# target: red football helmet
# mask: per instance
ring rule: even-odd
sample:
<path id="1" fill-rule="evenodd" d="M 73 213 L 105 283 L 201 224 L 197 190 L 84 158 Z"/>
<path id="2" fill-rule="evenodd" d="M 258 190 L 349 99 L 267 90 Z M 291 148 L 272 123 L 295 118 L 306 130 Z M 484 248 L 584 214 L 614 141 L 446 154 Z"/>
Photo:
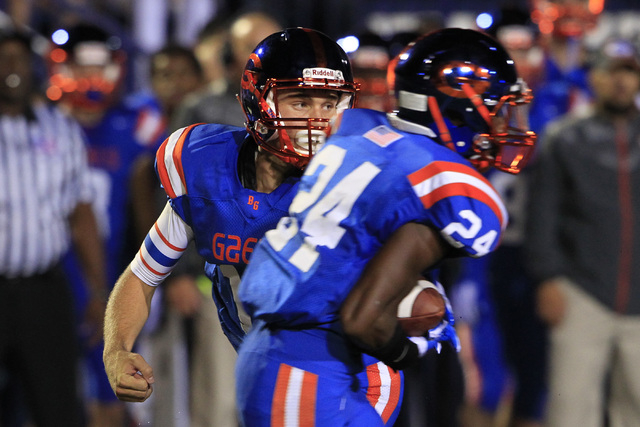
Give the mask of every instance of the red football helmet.
<path id="1" fill-rule="evenodd" d="M 562 37 L 581 37 L 588 31 L 595 27 L 599 15 L 604 9 L 604 0 L 532 0 L 531 16 L 533 22 L 537 24 L 542 34 L 552 34 Z"/>
<path id="2" fill-rule="evenodd" d="M 389 49 L 388 42 L 376 34 L 367 32 L 356 37 L 359 43 L 357 49 L 349 53 L 349 57 L 353 68 L 355 81 L 359 84 L 358 100 L 357 107 L 371 109 L 386 112 L 392 109 L 393 98 L 388 87 L 386 77 L 388 65 L 391 59 Z"/>
<path id="3" fill-rule="evenodd" d="M 53 45 L 48 55 L 49 77 L 49 86 L 46 92 L 48 98 L 54 101 L 63 99 L 69 102 L 74 106 L 90 111 L 99 111 L 107 107 L 118 97 L 124 81 L 126 55 L 122 47 L 122 40 L 118 37 L 110 35 L 100 28 L 90 24 L 79 24 L 67 30 L 63 29 L 55 31 L 52 36 Z"/>
<path id="4" fill-rule="evenodd" d="M 339 45 L 320 32 L 304 28 L 290 28 L 271 35 L 258 44 L 250 56 L 245 68 L 241 83 L 240 102 L 247 118 L 246 127 L 261 148 L 302 169 L 324 141 L 329 131 L 329 119 L 313 117 L 306 119 L 283 117 L 278 107 L 278 90 L 295 88 L 305 90 L 331 90 L 339 93 L 338 113 L 354 105 L 357 86 L 354 82 L 350 63 L 346 54 Z M 298 130 L 294 139 L 290 137 L 286 130 Z"/>

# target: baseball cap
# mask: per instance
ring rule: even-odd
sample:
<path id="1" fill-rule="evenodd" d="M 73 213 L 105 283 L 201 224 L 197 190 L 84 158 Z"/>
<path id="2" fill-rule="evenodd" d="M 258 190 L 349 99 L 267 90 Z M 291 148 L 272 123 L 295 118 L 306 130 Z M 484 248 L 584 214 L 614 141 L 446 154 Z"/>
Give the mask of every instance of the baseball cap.
<path id="1" fill-rule="evenodd" d="M 623 39 L 614 39 L 606 42 L 600 47 L 594 56 L 591 64 L 593 68 L 597 68 L 611 70 L 623 68 L 634 70 L 640 73 L 640 55 L 634 44 L 627 40 Z"/>

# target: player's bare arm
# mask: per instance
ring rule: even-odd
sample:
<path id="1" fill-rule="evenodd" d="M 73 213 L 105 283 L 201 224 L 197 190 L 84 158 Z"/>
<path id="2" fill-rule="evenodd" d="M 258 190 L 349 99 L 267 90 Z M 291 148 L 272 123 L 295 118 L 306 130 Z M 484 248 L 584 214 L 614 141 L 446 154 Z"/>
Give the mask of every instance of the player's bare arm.
<path id="1" fill-rule="evenodd" d="M 152 394 L 153 373 L 152 369 L 140 355 L 132 352 L 135 340 L 147 320 L 155 288 L 146 284 L 133 274 L 129 266 L 117 282 L 110 296 L 106 311 L 104 326 L 105 336 L 105 342 L 103 358 L 107 375 L 112 388 L 119 399 L 125 401 L 140 402 L 145 400 Z"/>
<path id="2" fill-rule="evenodd" d="M 89 297 L 84 320 L 91 330 L 89 345 L 96 345 L 100 340 L 103 333 L 103 321 L 106 299 L 107 289 L 104 256 L 104 245 L 99 236 L 97 223 L 91 205 L 87 203 L 79 203 L 70 216 L 70 224 L 73 244 L 78 255 L 89 287 L 88 291 Z"/>
<path id="3" fill-rule="evenodd" d="M 376 255 L 368 264 L 358 282 L 350 293 L 341 309 L 341 318 L 345 332 L 357 341 L 368 347 L 377 348 L 387 343 L 393 336 L 397 326 L 397 306 L 402 299 L 415 285 L 422 272 L 433 266 L 445 256 L 450 247 L 435 230 L 427 226 L 415 223 L 408 223 L 399 228 L 390 238 Z"/>

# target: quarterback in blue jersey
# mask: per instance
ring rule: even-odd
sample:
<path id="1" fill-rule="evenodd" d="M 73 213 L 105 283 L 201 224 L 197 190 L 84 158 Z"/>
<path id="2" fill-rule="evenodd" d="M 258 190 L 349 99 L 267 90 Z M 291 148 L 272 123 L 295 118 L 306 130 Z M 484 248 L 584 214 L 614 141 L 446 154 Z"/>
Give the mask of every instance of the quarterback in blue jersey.
<path id="1" fill-rule="evenodd" d="M 152 369 L 141 355 L 132 352 L 133 345 L 146 320 L 155 287 L 167 277 L 190 241 L 194 241 L 198 251 L 207 262 L 206 272 L 213 282 L 213 295 L 224 331 L 234 346 L 239 346 L 245 334 L 228 280 L 221 272 L 219 265 L 232 265 L 242 273 L 258 240 L 286 214 L 299 184 L 299 178 L 310 157 L 323 142 L 329 130 L 329 123 L 337 114 L 353 105 L 356 90 L 347 56 L 337 44 L 316 31 L 297 28 L 275 33 L 259 44 L 249 58 L 241 83 L 241 105 L 247 117 L 247 129 L 215 124 L 195 124 L 175 132 L 163 143 L 157 153 L 156 170 L 170 201 L 149 233 L 135 258 L 118 281 L 110 298 L 105 319 L 105 367 L 114 391 L 121 400 L 142 401 L 149 397 L 153 380 Z M 391 425 L 397 416 L 401 400 L 401 376 L 368 355 L 367 369 L 360 372 L 362 385 L 379 414 Z"/>
<path id="2" fill-rule="evenodd" d="M 357 373 L 362 370 L 362 352 L 374 356 L 396 371 L 411 365 L 438 341 L 458 342 L 449 317 L 422 337 L 407 337 L 397 323 L 397 306 L 421 275 L 436 283 L 438 262 L 449 256 L 483 256 L 496 248 L 507 222 L 507 211 L 495 190 L 477 170 L 492 167 L 515 174 L 525 165 L 536 137 L 527 127 L 525 106 L 530 100 L 529 90 L 517 74 L 512 60 L 498 42 L 474 30 L 446 29 L 425 36 L 410 44 L 396 59 L 389 79 L 394 83 L 398 112 L 386 114 L 368 110 L 346 110 L 341 116 L 337 131 L 310 161 L 288 213 L 274 230 L 269 230 L 257 246 L 240 284 L 239 297 L 254 322 L 239 351 L 237 367 L 237 401 L 243 426 L 382 426 L 383 422 L 359 387 Z"/>

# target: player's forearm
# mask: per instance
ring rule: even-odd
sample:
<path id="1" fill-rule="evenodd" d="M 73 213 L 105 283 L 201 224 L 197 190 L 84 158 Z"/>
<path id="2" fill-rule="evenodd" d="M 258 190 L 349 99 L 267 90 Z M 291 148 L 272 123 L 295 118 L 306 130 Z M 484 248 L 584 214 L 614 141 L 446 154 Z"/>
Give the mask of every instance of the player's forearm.
<path id="1" fill-rule="evenodd" d="M 345 332 L 353 338 L 370 347 L 378 347 L 385 343 L 394 335 L 397 324 L 396 316 L 398 303 L 413 288 L 421 273 L 442 259 L 445 254 L 447 247 L 436 231 L 426 226 L 409 222 L 397 230 L 368 264 L 359 280 L 345 301 L 341 310 L 341 317 Z"/>
<path id="2" fill-rule="evenodd" d="M 80 203 L 73 212 L 70 218 L 71 233 L 73 245 L 81 263 L 86 280 L 89 287 L 88 291 L 91 297 L 98 297 L 105 300 L 108 293 L 108 284 L 106 283 L 104 243 L 100 237 L 98 231 L 97 223 L 90 204 L 84 203 Z"/>
<path id="3" fill-rule="evenodd" d="M 143 243 L 146 234 L 153 225 L 159 213 L 155 197 L 156 191 L 159 185 L 154 171 L 153 164 L 154 158 L 150 155 L 140 156 L 133 166 L 132 176 L 130 181 L 131 199 L 134 223 L 134 232 L 139 243 Z"/>
<path id="4" fill-rule="evenodd" d="M 131 272 L 130 268 L 127 268 L 116 284 L 110 296 L 105 316 L 104 331 L 105 348 L 104 350 L 105 358 L 110 354 L 119 350 L 131 351 L 136 339 L 145 323 L 148 317 L 152 298 L 155 288 L 144 283 Z"/>

